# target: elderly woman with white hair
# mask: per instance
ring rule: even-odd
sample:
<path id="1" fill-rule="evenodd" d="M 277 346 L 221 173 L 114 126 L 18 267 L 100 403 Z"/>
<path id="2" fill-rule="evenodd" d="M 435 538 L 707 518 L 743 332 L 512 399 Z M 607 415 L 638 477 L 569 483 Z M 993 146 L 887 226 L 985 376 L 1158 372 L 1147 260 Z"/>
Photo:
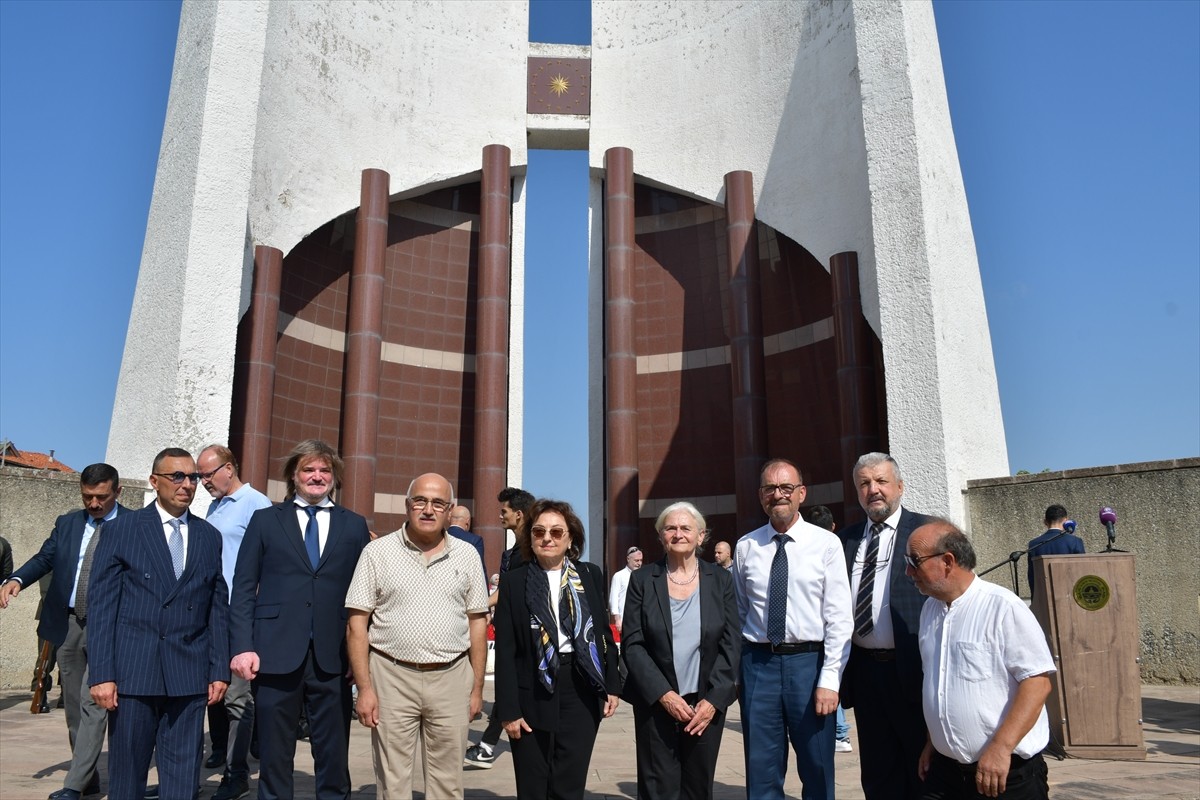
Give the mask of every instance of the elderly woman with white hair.
<path id="1" fill-rule="evenodd" d="M 727 570 L 697 557 L 707 531 L 703 515 L 691 503 L 677 502 L 664 509 L 655 523 L 665 555 L 662 560 L 634 572 L 630 580 L 624 614 L 622 650 L 628 672 L 623 695 L 634 708 L 639 799 L 644 800 L 698 800 L 712 797 L 715 769 L 726 709 L 736 696 L 735 677 L 738 673 L 740 629 L 732 579 Z"/>

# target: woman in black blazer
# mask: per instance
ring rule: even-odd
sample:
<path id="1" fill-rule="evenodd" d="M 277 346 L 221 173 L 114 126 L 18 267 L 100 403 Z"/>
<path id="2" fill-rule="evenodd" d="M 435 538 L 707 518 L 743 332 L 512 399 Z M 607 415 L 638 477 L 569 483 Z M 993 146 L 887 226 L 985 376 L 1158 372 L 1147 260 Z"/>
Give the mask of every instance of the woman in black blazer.
<path id="1" fill-rule="evenodd" d="M 639 799 L 666 800 L 711 798 L 726 709 L 733 700 L 740 653 L 740 628 L 732 581 L 729 571 L 696 557 L 706 533 L 705 519 L 691 503 L 681 502 L 666 507 L 655 522 L 665 554 L 663 559 L 633 573 L 628 587 L 622 631 L 623 654 L 628 671 L 623 695 L 634 706 Z"/>
<path id="2" fill-rule="evenodd" d="M 527 514 L 531 521 L 525 563 L 502 574 L 495 612 L 495 713 L 510 738 L 518 797 L 530 800 L 583 798 L 590 759 L 600 720 L 616 711 L 620 689 L 618 655 L 609 625 L 602 572 L 596 565 L 578 560 L 584 545 L 584 527 L 567 502 L 538 499 Z"/>

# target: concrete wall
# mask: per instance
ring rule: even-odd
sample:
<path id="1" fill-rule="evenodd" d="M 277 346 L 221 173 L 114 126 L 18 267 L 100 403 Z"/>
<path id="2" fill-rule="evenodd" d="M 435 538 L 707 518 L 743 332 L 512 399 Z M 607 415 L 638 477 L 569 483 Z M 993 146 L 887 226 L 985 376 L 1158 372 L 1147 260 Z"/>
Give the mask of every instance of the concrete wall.
<path id="1" fill-rule="evenodd" d="M 0 535 L 7 539 L 13 547 L 14 568 L 19 568 L 35 555 L 52 531 L 57 516 L 81 508 L 79 474 L 48 473 L 0 466 Z M 29 687 L 37 657 L 38 641 L 36 633 L 37 619 L 42 593 L 41 586 L 27 588 L 5 609 L 0 611 L 0 690 Z M 121 503 L 131 508 L 143 508 L 143 495 L 148 486 L 147 482 L 123 477 Z M 48 575 L 41 583 L 45 585 L 50 580 Z"/>
<path id="2" fill-rule="evenodd" d="M 1141 633 L 1142 678 L 1148 682 L 1200 682 L 1200 527 L 1200 457 L 970 481 L 965 492 L 968 531 L 978 551 L 980 571 L 1006 559 L 1011 552 L 1025 549 L 1029 540 L 1045 530 L 1041 521 L 1049 504 L 1062 503 L 1078 524 L 1078 531 L 1088 552 L 1100 552 L 1107 546 L 1107 534 L 1097 515 L 1101 506 L 1112 506 L 1118 515 L 1116 547 L 1136 555 L 1137 595 Z M 986 576 L 992 581 L 1012 589 L 1006 566 Z M 1024 557 L 1020 563 L 1021 595 L 1029 597 Z"/>

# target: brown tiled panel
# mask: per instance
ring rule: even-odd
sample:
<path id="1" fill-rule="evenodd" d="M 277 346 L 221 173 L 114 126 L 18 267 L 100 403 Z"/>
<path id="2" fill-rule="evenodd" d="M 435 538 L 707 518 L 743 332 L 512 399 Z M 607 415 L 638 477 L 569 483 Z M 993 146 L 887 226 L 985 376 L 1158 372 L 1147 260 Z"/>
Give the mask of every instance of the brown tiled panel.
<path id="1" fill-rule="evenodd" d="M 731 343 L 725 209 L 641 183 L 635 187 L 636 242 L 635 253 L 635 348 L 638 358 L 725 348 Z M 722 498 L 722 514 L 703 506 L 715 538 L 734 542 L 743 532 L 728 504 L 735 492 L 731 372 L 727 352 L 723 362 L 702 367 L 641 370 L 637 377 L 637 453 L 639 501 L 658 505 L 684 497 Z M 832 336 L 771 354 L 763 358 L 768 453 L 796 460 L 810 486 L 842 481 L 836 353 Z M 807 251 L 761 222 L 757 222 L 760 277 L 759 295 L 764 339 L 809 325 L 828 326 L 833 313 L 830 275 Z M 639 519 L 639 543 L 652 559 L 661 555 L 650 517 Z M 842 505 L 831 504 L 836 518 L 842 520 Z"/>
<path id="2" fill-rule="evenodd" d="M 380 495 L 402 495 L 409 481 L 423 471 L 437 471 L 450 478 L 459 496 L 472 497 L 474 376 L 476 235 L 480 202 L 479 182 L 443 189 L 392 205 L 388 219 L 382 326 L 383 355 L 380 371 L 375 487 Z M 286 332 L 278 337 L 270 430 L 270 479 L 279 480 L 284 459 L 298 440 L 319 437 L 339 447 L 344 403 L 344 339 L 347 328 L 349 276 L 352 264 L 357 212 L 351 212 L 315 230 L 283 259 L 280 299 L 280 330 L 293 320 L 333 332 L 335 343 L 321 332 L 317 342 Z M 387 353 L 401 346 L 435 353 L 466 354 L 465 369 L 388 361 Z M 394 530 L 404 520 L 401 513 L 375 513 L 376 530 Z"/>

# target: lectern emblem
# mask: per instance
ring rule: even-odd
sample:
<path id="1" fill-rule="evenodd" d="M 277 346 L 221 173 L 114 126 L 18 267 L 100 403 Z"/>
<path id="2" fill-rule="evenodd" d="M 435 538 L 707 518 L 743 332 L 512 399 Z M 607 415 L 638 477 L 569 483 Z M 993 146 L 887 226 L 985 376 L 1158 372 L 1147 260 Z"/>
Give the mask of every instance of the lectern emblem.
<path id="1" fill-rule="evenodd" d="M 1076 582 L 1073 588 L 1073 596 L 1076 603 L 1085 610 L 1090 611 L 1101 610 L 1108 602 L 1111 596 L 1109 584 L 1101 577 L 1094 575 L 1085 575 Z"/>

